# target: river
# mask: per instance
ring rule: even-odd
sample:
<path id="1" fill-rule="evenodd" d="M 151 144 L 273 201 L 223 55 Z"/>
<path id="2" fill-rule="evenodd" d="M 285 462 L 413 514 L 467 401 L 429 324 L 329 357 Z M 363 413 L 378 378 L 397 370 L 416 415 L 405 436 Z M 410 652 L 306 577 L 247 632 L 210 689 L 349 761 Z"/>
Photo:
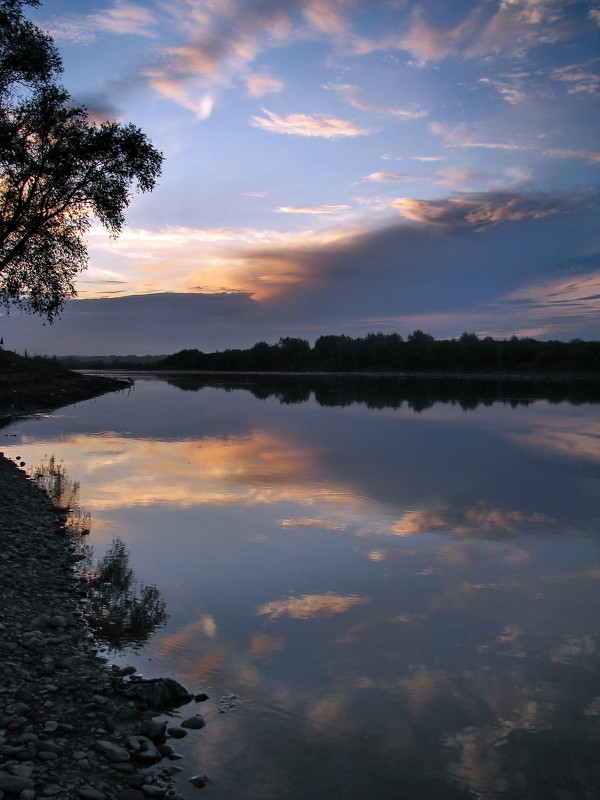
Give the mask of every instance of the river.
<path id="1" fill-rule="evenodd" d="M 549 395 L 525 385 L 473 388 L 361 378 L 352 380 L 137 376 L 133 389 L 11 423 L 0 432 L 5 454 L 34 468 L 53 457 L 79 485 L 78 503 L 90 516 L 90 564 L 100 570 L 119 564 L 120 586 L 97 588 L 94 612 L 107 657 L 118 664 L 134 664 L 146 677 L 171 676 L 211 699 L 181 712 L 202 712 L 208 725 L 176 743 L 184 757 L 180 785 L 190 797 L 188 777 L 207 772 L 206 800 L 352 800 L 587 799 L 599 794 L 600 688 L 598 672 L 600 601 L 599 404 L 553 389 Z"/>

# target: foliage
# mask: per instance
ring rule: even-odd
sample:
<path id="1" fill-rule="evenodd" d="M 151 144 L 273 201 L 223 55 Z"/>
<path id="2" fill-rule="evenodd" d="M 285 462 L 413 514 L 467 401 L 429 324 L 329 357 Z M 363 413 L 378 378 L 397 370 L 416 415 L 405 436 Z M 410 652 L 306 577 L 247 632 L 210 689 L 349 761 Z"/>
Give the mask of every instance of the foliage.
<path id="1" fill-rule="evenodd" d="M 151 365 L 150 369 L 173 370 L 301 372 L 345 372 L 508 373 L 518 372 L 533 373 L 579 373 L 600 372 L 600 342 L 576 339 L 569 342 L 553 341 L 544 342 L 529 338 L 512 337 L 508 340 L 481 339 L 474 333 L 463 333 L 459 339 L 436 340 L 429 334 L 417 329 L 404 340 L 399 334 L 370 333 L 364 338 L 352 338 L 346 335 L 319 336 L 313 347 L 303 339 L 281 338 L 277 344 L 261 342 L 246 350 L 226 350 L 222 352 L 204 353 L 196 349 L 182 350 Z"/>
<path id="2" fill-rule="evenodd" d="M 74 278 L 87 264 L 87 250 L 83 238 L 94 216 L 115 236 L 124 226 L 124 211 L 130 202 L 132 184 L 141 192 L 151 191 L 161 170 L 162 157 L 139 128 L 108 121 L 99 125 L 90 124 L 85 108 L 72 106 L 68 93 L 52 81 L 60 68 L 60 59 L 52 41 L 22 16 L 23 0 L 0 0 L 0 303 L 6 307 L 14 305 L 52 320 L 61 310 L 66 299 L 75 296 Z"/>
<path id="3" fill-rule="evenodd" d="M 47 494 L 50 499 L 59 509 L 68 512 L 65 528 L 73 535 L 83 535 L 89 533 L 91 522 L 90 513 L 83 510 L 79 503 L 79 495 L 80 487 L 79 482 L 71 480 L 63 463 L 58 463 L 53 455 L 48 458 L 48 461 L 30 470 L 30 476 L 37 486 Z"/>

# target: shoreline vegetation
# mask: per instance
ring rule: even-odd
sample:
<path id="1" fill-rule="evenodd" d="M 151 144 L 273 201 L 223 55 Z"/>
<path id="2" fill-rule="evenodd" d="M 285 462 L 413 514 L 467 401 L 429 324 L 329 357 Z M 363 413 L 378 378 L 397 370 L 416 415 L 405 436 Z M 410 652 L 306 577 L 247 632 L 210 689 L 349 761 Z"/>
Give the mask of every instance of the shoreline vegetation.
<path id="1" fill-rule="evenodd" d="M 318 337 L 313 346 L 305 339 L 283 336 L 275 345 L 262 341 L 247 349 L 230 349 L 208 353 L 195 349 L 185 349 L 168 356 L 77 356 L 53 357 L 56 363 L 71 369 L 120 369 L 142 371 L 188 371 L 252 373 L 256 372 L 349 374 L 362 373 L 416 374 L 453 376 L 486 375 L 493 377 L 518 374 L 543 377 L 560 376 L 560 379 L 593 375 L 600 376 L 600 341 L 587 341 L 576 339 L 566 342 L 556 340 L 546 341 L 514 336 L 506 340 L 494 340 L 490 336 L 480 339 L 475 333 L 464 333 L 457 339 L 436 340 L 429 334 L 417 329 L 405 339 L 398 334 L 370 333 L 361 339 L 343 335 L 330 335 Z"/>

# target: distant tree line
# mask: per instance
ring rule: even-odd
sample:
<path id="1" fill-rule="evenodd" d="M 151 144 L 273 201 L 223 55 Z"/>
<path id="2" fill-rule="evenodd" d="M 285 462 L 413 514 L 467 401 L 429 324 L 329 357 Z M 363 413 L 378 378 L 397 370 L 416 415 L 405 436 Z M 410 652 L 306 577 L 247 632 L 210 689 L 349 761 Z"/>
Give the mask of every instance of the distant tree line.
<path id="1" fill-rule="evenodd" d="M 302 372 L 448 372 L 452 373 L 497 372 L 555 373 L 560 372 L 600 372 L 600 341 L 587 341 L 576 339 L 566 342 L 556 340 L 544 341 L 513 336 L 506 340 L 495 340 L 490 337 L 480 338 L 474 333 L 464 333 L 457 339 L 439 340 L 420 330 L 416 330 L 405 339 L 399 334 L 370 333 L 362 339 L 343 335 L 326 335 L 318 338 L 312 348 L 305 339 L 290 337 L 280 338 L 276 345 L 261 341 L 246 349 L 230 349 L 209 353 L 194 349 L 185 349 L 153 363 L 150 368 L 167 370 Z"/>

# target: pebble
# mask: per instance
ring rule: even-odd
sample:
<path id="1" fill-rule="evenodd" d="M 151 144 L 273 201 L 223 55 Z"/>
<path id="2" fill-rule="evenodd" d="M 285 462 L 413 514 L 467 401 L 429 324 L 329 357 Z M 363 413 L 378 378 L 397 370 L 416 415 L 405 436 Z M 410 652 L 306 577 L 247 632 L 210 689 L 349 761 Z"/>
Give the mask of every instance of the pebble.
<path id="1" fill-rule="evenodd" d="M 98 740 L 96 743 L 96 747 L 97 751 L 110 761 L 117 762 L 127 761 L 130 760 L 130 754 L 126 749 L 108 740 Z"/>
<path id="2" fill-rule="evenodd" d="M 181 725 L 183 728 L 194 729 L 199 729 L 203 728 L 207 724 L 203 716 L 198 714 L 188 718 L 182 721 Z"/>

